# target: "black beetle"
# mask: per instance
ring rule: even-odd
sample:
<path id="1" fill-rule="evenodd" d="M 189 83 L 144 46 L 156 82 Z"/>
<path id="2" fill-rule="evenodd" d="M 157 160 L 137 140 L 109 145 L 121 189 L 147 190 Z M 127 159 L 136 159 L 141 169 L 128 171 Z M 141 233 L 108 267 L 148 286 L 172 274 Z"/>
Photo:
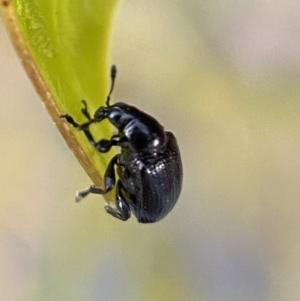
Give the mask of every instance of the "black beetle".
<path id="1" fill-rule="evenodd" d="M 99 152 L 104 153 L 110 150 L 111 146 L 121 146 L 121 152 L 112 158 L 105 173 L 104 180 L 105 185 L 104 189 L 92 185 L 86 190 L 79 192 L 76 199 L 79 201 L 90 193 L 105 194 L 114 188 L 116 180 L 114 166 L 116 165 L 119 178 L 116 185 L 116 210 L 109 205 L 105 206 L 106 212 L 119 219 L 125 221 L 130 217 L 131 211 L 137 218 L 138 222 L 145 223 L 152 223 L 161 220 L 171 211 L 178 199 L 182 185 L 182 166 L 180 154 L 176 139 L 172 132 L 164 131 L 163 126 L 151 116 L 130 105 L 120 102 L 110 105 L 110 99 L 114 86 L 117 71 L 114 64 L 111 68 L 111 87 L 105 105 L 96 110 L 93 119 L 89 114 L 86 102 L 82 101 L 84 106 L 81 110 L 84 116 L 89 120 L 85 123 L 79 125 L 69 114 L 61 115 L 69 123 L 78 129 L 83 131 L 89 141 Z M 107 118 L 117 128 L 118 134 L 112 136 L 110 140 L 104 139 L 96 142 L 88 128 L 91 124 L 100 122 Z"/>

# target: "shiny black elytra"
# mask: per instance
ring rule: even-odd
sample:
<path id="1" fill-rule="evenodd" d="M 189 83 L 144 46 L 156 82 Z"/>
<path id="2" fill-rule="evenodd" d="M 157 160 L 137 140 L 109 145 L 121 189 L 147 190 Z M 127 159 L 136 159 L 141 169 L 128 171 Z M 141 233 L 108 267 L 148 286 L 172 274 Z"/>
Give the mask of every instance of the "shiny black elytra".
<path id="1" fill-rule="evenodd" d="M 182 184 L 182 164 L 179 149 L 174 135 L 168 131 L 164 131 L 163 127 L 156 119 L 133 106 L 120 102 L 110 106 L 110 99 L 114 86 L 117 71 L 114 64 L 111 68 L 111 88 L 107 97 L 106 106 L 102 106 L 96 110 L 93 119 L 88 110 L 86 102 L 82 101 L 84 106 L 81 111 L 88 121 L 79 125 L 69 114 L 61 115 L 69 123 L 85 134 L 89 142 L 101 153 L 109 151 L 112 146 L 121 146 L 121 153 L 112 158 L 105 173 L 104 180 L 105 185 L 104 189 L 92 185 L 88 189 L 78 193 L 76 200 L 79 201 L 90 193 L 105 194 L 116 186 L 116 210 L 109 205 L 105 206 L 106 212 L 119 219 L 125 221 L 129 218 L 132 212 L 140 223 L 152 223 L 161 220 L 171 211 L 178 199 Z M 112 136 L 110 140 L 104 139 L 95 141 L 89 129 L 91 124 L 100 122 L 106 118 L 117 128 L 118 134 Z M 116 166 L 119 178 L 116 185 L 114 165 Z"/>

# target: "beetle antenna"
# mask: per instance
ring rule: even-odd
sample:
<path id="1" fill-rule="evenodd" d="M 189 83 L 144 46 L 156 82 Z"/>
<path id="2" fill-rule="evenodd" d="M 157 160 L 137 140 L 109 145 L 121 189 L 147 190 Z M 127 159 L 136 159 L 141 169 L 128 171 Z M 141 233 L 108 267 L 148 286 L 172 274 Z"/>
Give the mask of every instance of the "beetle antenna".
<path id="1" fill-rule="evenodd" d="M 115 65 L 112 65 L 111 67 L 111 71 L 110 75 L 111 79 L 111 85 L 109 93 L 106 100 L 106 105 L 109 106 L 110 106 L 110 97 L 113 91 L 116 77 L 117 73 L 117 69 Z"/>

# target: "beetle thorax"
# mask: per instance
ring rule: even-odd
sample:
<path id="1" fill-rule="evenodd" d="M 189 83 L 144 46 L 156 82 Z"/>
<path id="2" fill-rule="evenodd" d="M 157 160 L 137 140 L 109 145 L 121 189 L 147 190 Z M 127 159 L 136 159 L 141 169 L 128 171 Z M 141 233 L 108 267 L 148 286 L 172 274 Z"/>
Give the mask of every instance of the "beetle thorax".
<path id="1" fill-rule="evenodd" d="M 137 151 L 146 151 L 154 152 L 160 149 L 165 146 L 166 136 L 164 131 L 162 127 L 158 123 L 154 125 L 154 124 L 149 125 L 146 123 L 141 122 L 137 119 L 132 119 L 126 126 L 123 131 L 128 141 L 129 146 L 132 150 Z"/>

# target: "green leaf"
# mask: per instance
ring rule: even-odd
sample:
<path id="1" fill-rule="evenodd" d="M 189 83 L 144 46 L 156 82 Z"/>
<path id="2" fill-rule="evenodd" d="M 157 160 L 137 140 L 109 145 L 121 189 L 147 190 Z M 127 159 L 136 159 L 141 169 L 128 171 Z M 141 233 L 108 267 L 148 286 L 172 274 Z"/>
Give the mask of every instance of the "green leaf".
<path id="1" fill-rule="evenodd" d="M 83 1 L 59 0 L 9 0 L 1 2 L 2 12 L 16 49 L 22 60 L 28 74 L 41 97 L 49 113 L 68 144 L 94 183 L 101 186 L 103 184 L 102 177 L 109 156 L 103 156 L 95 151 L 89 144 L 83 134 L 75 130 L 58 116 L 63 113 L 71 114 L 78 123 L 86 121 L 81 113 L 82 99 L 86 100 L 92 114 L 99 106 L 104 105 L 109 87 L 109 58 L 110 40 L 113 14 L 118 0 L 87 0 Z M 100 137 L 110 137 L 111 131 L 109 124 L 104 122 L 101 126 Z"/>

